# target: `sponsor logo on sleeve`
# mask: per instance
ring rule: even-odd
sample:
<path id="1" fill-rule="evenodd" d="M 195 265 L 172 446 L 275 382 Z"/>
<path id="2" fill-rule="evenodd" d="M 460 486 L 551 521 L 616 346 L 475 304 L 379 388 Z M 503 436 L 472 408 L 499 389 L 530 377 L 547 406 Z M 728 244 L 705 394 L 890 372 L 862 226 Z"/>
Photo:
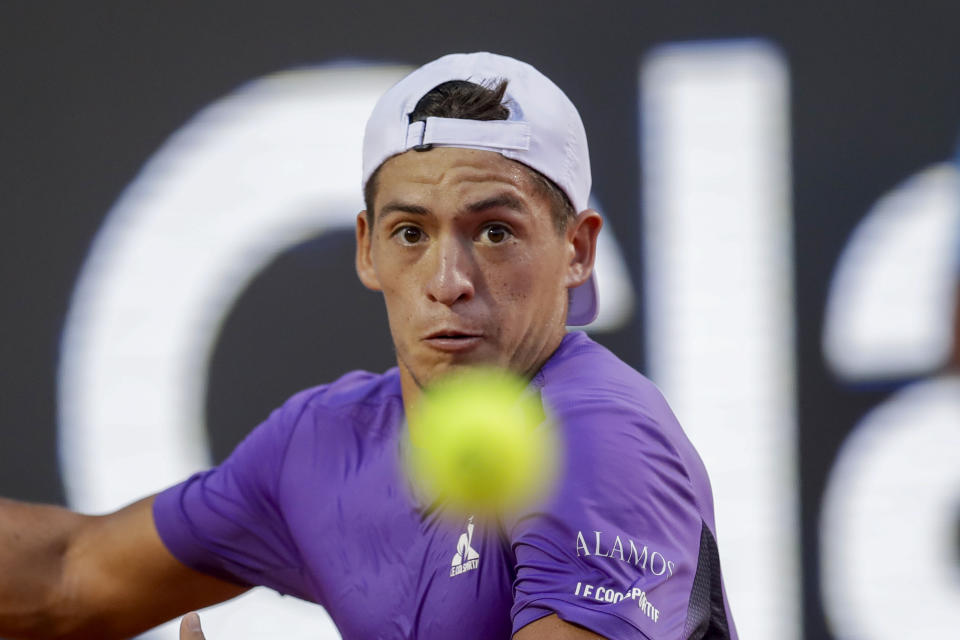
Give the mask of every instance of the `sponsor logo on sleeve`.
<path id="1" fill-rule="evenodd" d="M 676 563 L 669 559 L 662 553 L 625 536 L 616 535 L 612 538 L 601 531 L 594 530 L 585 536 L 582 530 L 577 532 L 576 549 L 578 557 L 596 556 L 616 559 L 633 565 L 656 576 L 673 575 Z"/>
<path id="2" fill-rule="evenodd" d="M 654 622 L 658 622 L 660 611 L 647 597 L 646 591 L 637 587 L 633 587 L 623 591 L 612 588 L 578 582 L 574 591 L 574 595 L 599 602 L 614 604 L 625 601 L 634 601 L 642 612 Z"/>

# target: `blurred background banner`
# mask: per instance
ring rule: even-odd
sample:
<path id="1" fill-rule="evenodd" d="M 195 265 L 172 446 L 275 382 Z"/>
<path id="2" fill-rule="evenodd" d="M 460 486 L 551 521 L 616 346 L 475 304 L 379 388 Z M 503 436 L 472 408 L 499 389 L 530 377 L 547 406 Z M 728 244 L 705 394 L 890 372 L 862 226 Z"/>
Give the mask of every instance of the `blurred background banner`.
<path id="1" fill-rule="evenodd" d="M 956 146 L 960 129 L 960 4 L 877 2 L 784 6 L 758 0 L 733 3 L 471 3 L 426 1 L 410 5 L 355 2 L 195 3 L 5 3 L 0 9 L 0 306 L 0 495 L 103 513 L 166 486 L 224 458 L 247 433 L 291 394 L 357 368 L 384 370 L 394 363 L 379 295 L 364 290 L 353 273 L 353 221 L 360 208 L 360 143 L 364 121 L 377 96 L 411 68 L 450 51 L 492 50 L 529 61 L 558 83 L 580 109 L 590 139 L 594 205 L 606 218 L 598 266 L 602 308 L 591 334 L 661 386 L 712 473 L 724 575 L 741 638 L 833 640 L 953 637 L 960 626 L 960 284 L 960 178 Z M 319 607 L 257 591 L 203 614 L 210 638 L 338 638 L 333 624 Z M 170 625 L 148 636 L 176 638 Z"/>

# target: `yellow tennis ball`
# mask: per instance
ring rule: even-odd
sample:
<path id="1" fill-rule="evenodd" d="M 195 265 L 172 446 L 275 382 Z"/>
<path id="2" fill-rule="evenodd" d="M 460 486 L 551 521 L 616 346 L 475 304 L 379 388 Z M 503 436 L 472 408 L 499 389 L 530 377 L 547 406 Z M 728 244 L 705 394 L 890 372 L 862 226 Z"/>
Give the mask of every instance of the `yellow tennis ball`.
<path id="1" fill-rule="evenodd" d="M 481 514 L 509 513 L 530 506 L 545 495 L 556 475 L 559 443 L 554 426 L 544 410 L 539 395 L 529 390 L 525 381 L 513 374 L 489 368 L 474 368 L 445 378 L 427 388 L 417 403 L 408 413 L 411 444 L 408 453 L 408 470 L 415 485 L 430 498 L 443 500 L 446 508 L 462 513 Z"/>

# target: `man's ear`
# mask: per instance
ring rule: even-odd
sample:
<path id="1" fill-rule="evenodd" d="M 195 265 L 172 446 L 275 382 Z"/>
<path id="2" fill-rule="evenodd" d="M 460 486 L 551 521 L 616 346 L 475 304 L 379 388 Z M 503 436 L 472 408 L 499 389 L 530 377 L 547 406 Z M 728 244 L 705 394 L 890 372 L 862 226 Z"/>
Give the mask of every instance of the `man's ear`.
<path id="1" fill-rule="evenodd" d="M 371 252 L 373 229 L 369 223 L 366 211 L 361 211 L 356 217 L 356 250 L 355 265 L 358 276 L 363 285 L 371 290 L 380 291 L 381 289 L 374 266 Z"/>
<path id="2" fill-rule="evenodd" d="M 574 220 L 569 223 L 565 234 L 568 244 L 570 255 L 565 286 L 569 288 L 578 286 L 587 281 L 593 270 L 596 254 L 597 240 L 603 224 L 602 218 L 599 213 L 590 208 L 579 213 Z"/>

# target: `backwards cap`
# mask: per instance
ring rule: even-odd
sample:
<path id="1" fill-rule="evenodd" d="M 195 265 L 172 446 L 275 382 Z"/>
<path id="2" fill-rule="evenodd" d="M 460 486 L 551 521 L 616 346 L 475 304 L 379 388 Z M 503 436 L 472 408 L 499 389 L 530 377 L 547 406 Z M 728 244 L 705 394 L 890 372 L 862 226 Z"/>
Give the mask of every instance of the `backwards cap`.
<path id="1" fill-rule="evenodd" d="M 377 103 L 366 125 L 363 147 L 363 186 L 381 165 L 392 156 L 422 145 L 444 146 L 495 151 L 536 170 L 554 182 L 568 197 L 577 213 L 587 208 L 591 184 L 589 156 L 585 130 L 576 108 L 559 87 L 532 66 L 509 57 L 484 52 L 468 54 L 453 54 L 442 57 L 415 70 L 387 91 Z M 502 79 L 508 81 L 504 103 L 510 113 L 507 120 L 482 121 L 467 119 L 429 117 L 424 121 L 409 123 L 409 116 L 424 95 L 444 82 L 458 80 L 482 83 Z M 591 274 L 589 280 L 579 287 L 569 289 L 568 325 L 587 325 L 596 318 L 598 307 L 595 276 Z"/>

